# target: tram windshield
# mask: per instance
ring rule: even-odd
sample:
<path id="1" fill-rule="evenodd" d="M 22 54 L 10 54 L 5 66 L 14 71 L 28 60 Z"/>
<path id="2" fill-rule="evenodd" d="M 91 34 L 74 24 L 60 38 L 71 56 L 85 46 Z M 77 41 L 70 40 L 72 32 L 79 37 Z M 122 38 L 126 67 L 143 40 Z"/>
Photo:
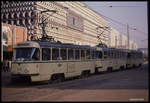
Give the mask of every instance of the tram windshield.
<path id="1" fill-rule="evenodd" d="M 16 48 L 16 56 L 15 60 L 18 61 L 33 61 L 41 59 L 40 58 L 40 52 L 38 48 Z"/>

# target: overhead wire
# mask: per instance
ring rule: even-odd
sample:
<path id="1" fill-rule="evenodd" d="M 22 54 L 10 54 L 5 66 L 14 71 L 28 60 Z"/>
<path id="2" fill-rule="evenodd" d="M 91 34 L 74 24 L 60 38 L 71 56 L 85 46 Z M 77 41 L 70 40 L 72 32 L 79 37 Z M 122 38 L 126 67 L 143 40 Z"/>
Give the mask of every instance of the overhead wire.
<path id="1" fill-rule="evenodd" d="M 103 17 L 112 21 L 123 26 L 127 27 L 127 24 L 122 23 L 111 18 L 103 15 L 101 13 L 101 17 L 102 15 Z M 129 25 L 129 29 L 135 30 L 143 34 L 149 34 L 147 33 L 146 33 L 136 28 L 134 28 L 130 26 Z"/>
<path id="2" fill-rule="evenodd" d="M 102 16 L 109 21 L 110 20 L 116 23 L 121 25 L 127 27 L 127 24 L 124 24 L 124 23 L 118 21 L 106 16 L 105 16 L 104 15 L 100 14 Z M 99 7 L 144 7 L 144 6 L 99 6 Z M 138 32 L 142 33 L 142 34 L 146 34 L 147 35 L 148 33 L 146 33 L 136 28 L 133 28 L 133 27 L 129 26 L 129 29 L 136 30 Z M 89 5 L 90 7 L 91 5 Z M 95 6 L 96 6 L 96 5 Z M 97 5 L 98 6 L 98 5 Z"/>

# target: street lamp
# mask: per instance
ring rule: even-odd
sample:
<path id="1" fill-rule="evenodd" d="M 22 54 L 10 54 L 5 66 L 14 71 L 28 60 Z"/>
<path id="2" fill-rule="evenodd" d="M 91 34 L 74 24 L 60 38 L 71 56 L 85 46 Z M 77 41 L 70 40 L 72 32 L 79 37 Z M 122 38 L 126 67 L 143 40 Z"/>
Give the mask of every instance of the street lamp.
<path id="1" fill-rule="evenodd" d="M 129 42 L 130 38 L 129 31 L 129 25 L 127 23 L 127 30 L 128 42 L 128 50 L 129 48 Z M 138 30 L 136 28 L 132 28 L 132 30 Z M 130 26 L 130 28 L 131 28 L 131 27 Z"/>

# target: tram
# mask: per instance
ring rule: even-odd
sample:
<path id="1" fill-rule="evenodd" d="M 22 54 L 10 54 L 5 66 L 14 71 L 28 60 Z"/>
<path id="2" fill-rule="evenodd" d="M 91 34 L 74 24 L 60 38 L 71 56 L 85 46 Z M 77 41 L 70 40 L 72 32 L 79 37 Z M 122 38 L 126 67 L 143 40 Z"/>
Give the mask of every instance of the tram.
<path id="1" fill-rule="evenodd" d="M 12 79 L 17 77 L 17 76 L 21 77 L 25 77 L 30 78 L 32 82 L 38 81 L 49 80 L 62 79 L 76 76 L 83 75 L 87 75 L 91 74 L 95 72 L 95 63 L 92 59 L 97 60 L 100 58 L 100 54 L 96 48 L 88 46 L 83 46 L 68 44 L 51 43 L 47 42 L 33 41 L 26 41 L 28 42 L 18 43 L 14 48 L 14 59 L 12 63 Z"/>
<path id="2" fill-rule="evenodd" d="M 11 73 L 12 77 L 12 81 L 13 81 L 17 78 L 24 78 L 30 80 L 31 82 L 46 81 L 53 81 L 57 80 L 62 81 L 67 78 L 80 76 L 78 77 L 85 77 L 91 75 L 89 74 L 93 74 L 101 72 L 106 71 L 110 72 L 114 70 L 124 69 L 129 65 L 127 64 L 134 65 L 141 65 L 141 61 L 136 62 L 135 64 L 131 64 L 132 62 L 130 61 L 136 61 L 135 58 L 131 58 L 134 56 L 129 56 L 130 54 L 132 55 L 136 53 L 139 57 L 139 59 L 141 54 L 134 51 L 130 52 L 122 49 L 109 48 L 101 47 L 93 47 L 86 45 L 79 45 L 60 43 L 55 43 L 44 41 L 28 41 L 20 43 L 19 43 L 14 46 L 13 58 L 12 65 L 12 69 Z"/>
<path id="3" fill-rule="evenodd" d="M 127 61 L 126 66 L 127 68 L 131 68 L 138 67 L 142 65 L 144 61 L 143 55 L 141 51 L 130 50 L 129 52 L 128 50 L 127 57 Z"/>

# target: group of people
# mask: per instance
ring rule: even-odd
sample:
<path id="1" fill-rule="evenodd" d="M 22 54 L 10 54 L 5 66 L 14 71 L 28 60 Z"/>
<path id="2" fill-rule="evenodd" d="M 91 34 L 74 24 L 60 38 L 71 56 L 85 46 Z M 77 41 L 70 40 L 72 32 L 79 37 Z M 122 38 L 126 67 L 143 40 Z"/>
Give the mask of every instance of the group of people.
<path id="1" fill-rule="evenodd" d="M 11 68 L 11 61 L 7 60 L 4 60 L 2 66 L 4 72 L 9 72 Z"/>

